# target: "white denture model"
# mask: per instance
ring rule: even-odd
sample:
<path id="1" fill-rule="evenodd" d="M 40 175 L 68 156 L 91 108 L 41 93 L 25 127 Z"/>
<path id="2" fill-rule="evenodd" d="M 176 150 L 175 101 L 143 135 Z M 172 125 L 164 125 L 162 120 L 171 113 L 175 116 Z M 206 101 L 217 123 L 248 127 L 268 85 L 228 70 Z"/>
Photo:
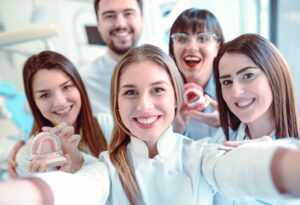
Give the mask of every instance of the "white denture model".
<path id="1" fill-rule="evenodd" d="M 62 150 L 60 139 L 55 134 L 48 132 L 42 132 L 35 136 L 31 145 L 31 149 L 30 150 L 32 159 L 36 159 L 44 161 L 46 165 L 49 170 L 54 170 L 58 167 L 64 165 L 67 161 Z"/>
<path id="2" fill-rule="evenodd" d="M 188 83 L 184 85 L 184 101 L 188 108 L 191 109 L 195 109 L 201 111 L 206 108 L 209 104 L 209 100 L 204 96 L 204 93 L 203 88 L 193 83 Z"/>

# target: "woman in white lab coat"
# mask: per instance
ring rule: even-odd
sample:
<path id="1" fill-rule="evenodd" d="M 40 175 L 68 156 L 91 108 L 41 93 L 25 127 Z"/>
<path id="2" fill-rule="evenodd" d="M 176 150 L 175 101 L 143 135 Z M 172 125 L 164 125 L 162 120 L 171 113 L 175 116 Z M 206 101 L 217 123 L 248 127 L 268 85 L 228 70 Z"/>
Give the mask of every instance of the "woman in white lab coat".
<path id="1" fill-rule="evenodd" d="M 215 60 L 214 71 L 216 82 L 217 97 L 220 111 L 221 125 L 225 134 L 221 133 L 215 137 L 216 141 L 223 141 L 225 137 L 231 141 L 252 139 L 256 139 L 266 135 L 274 139 L 293 137 L 299 139 L 299 122 L 294 87 L 288 64 L 275 46 L 269 41 L 260 35 L 254 34 L 244 34 L 224 44 L 221 48 Z M 267 203 L 256 200 L 248 200 L 246 201 L 235 201 L 229 204 L 245 204 L 258 205 Z M 221 202 L 217 203 L 224 205 L 224 199 L 215 199 Z"/>

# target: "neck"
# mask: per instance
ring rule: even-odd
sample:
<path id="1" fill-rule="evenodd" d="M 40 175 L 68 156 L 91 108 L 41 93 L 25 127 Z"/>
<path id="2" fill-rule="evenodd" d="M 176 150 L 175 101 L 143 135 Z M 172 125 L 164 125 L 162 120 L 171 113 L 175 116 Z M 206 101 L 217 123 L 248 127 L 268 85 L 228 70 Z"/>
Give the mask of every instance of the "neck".
<path id="1" fill-rule="evenodd" d="M 270 136 L 270 135 L 275 128 L 274 123 L 274 121 L 269 117 L 268 119 L 264 118 L 265 119 L 259 119 L 254 122 L 250 123 L 247 123 L 247 129 L 248 133 L 247 133 L 250 138 L 253 139 L 259 138 L 263 136 Z"/>
<path id="2" fill-rule="evenodd" d="M 109 48 L 108 49 L 108 53 L 111 57 L 117 61 L 119 61 L 122 57 L 123 55 L 118 54 L 114 52 L 114 51 Z"/>
<path id="3" fill-rule="evenodd" d="M 152 144 L 146 143 L 148 150 L 149 154 L 149 158 L 153 158 L 158 154 L 157 143 Z"/>
<path id="4" fill-rule="evenodd" d="M 202 76 L 198 78 L 192 78 L 186 79 L 188 83 L 192 83 L 191 82 L 196 84 L 200 86 L 204 89 L 205 89 L 209 81 L 210 77 L 211 76 L 205 77 L 207 76 Z"/>

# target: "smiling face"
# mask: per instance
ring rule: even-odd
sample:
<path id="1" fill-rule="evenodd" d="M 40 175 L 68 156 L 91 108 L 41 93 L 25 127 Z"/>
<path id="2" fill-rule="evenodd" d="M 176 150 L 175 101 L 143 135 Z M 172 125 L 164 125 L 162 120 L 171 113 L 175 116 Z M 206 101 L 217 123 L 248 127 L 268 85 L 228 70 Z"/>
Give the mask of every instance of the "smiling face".
<path id="1" fill-rule="evenodd" d="M 70 78 L 63 72 L 57 69 L 41 69 L 33 76 L 32 89 L 35 103 L 37 107 L 43 116 L 47 119 L 54 125 L 56 125 L 62 122 L 66 122 L 70 125 L 74 125 L 79 114 L 81 107 L 81 100 L 79 91 Z"/>
<path id="2" fill-rule="evenodd" d="M 184 76 L 187 82 L 193 82 L 203 87 L 205 87 L 211 75 L 213 67 L 213 61 L 217 54 L 219 49 L 219 44 L 216 38 L 210 38 L 210 40 L 205 42 L 200 43 L 195 39 L 198 39 L 200 35 L 207 32 L 199 32 L 193 33 L 189 32 L 184 34 L 188 35 L 192 40 L 185 44 L 187 46 L 182 46 L 175 42 L 173 44 L 173 53 L 179 69 Z"/>
<path id="3" fill-rule="evenodd" d="M 250 123 L 254 122 L 259 119 L 269 120 L 271 115 L 271 106 L 273 101 L 273 97 L 272 92 L 270 85 L 266 76 L 260 68 L 255 65 L 253 61 L 247 56 L 243 54 L 233 53 L 225 53 L 221 59 L 219 65 L 219 70 L 222 93 L 224 100 L 229 108 L 242 122 L 246 123 Z"/>
<path id="4" fill-rule="evenodd" d="M 135 46 L 142 33 L 142 26 L 143 20 L 142 16 L 141 11 L 136 0 L 102 0 L 99 2 L 98 17 L 98 29 L 102 37 L 110 49 L 110 50 L 119 55 L 122 55 L 130 49 L 130 48 Z"/>
<path id="5" fill-rule="evenodd" d="M 150 61 L 142 61 L 144 62 L 134 63 L 129 65 L 124 68 L 120 77 L 120 83 L 119 87 L 118 100 L 119 113 L 122 121 L 132 135 L 142 140 L 147 144 L 148 148 L 156 145 L 157 141 L 162 134 L 169 126 L 173 120 L 175 113 L 175 98 L 174 89 L 169 76 L 165 69 L 157 64 Z M 149 71 L 151 72 L 144 72 Z"/>

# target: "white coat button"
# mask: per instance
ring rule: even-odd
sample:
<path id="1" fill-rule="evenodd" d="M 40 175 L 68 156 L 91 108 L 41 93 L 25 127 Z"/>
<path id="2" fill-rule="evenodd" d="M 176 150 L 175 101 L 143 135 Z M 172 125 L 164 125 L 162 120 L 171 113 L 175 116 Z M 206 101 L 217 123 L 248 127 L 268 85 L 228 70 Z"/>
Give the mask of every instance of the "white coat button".
<path id="1" fill-rule="evenodd" d="M 168 173 L 169 175 L 173 175 L 174 173 L 174 171 L 173 170 L 169 170 Z"/>
<path id="2" fill-rule="evenodd" d="M 158 162 L 154 161 L 153 160 L 152 164 L 154 167 L 158 165 Z"/>

